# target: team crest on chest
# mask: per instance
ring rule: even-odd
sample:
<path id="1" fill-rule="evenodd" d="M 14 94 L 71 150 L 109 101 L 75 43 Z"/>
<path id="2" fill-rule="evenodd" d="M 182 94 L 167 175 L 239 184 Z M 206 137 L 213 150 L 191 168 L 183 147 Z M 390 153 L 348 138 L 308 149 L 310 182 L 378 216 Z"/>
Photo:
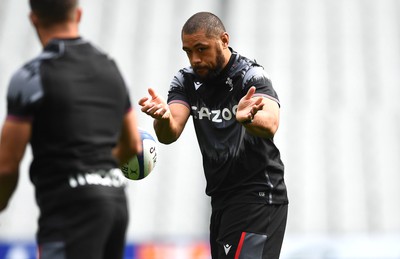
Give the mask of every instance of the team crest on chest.
<path id="1" fill-rule="evenodd" d="M 229 77 L 228 77 L 225 83 L 230 86 L 230 90 L 228 91 L 232 91 L 233 89 L 233 82 L 231 78 Z"/>

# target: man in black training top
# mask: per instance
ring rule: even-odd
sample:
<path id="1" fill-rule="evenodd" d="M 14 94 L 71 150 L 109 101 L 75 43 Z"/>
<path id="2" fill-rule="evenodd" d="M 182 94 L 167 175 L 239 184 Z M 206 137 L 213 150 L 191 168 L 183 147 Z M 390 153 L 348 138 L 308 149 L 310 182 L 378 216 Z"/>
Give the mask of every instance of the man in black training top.
<path id="1" fill-rule="evenodd" d="M 30 0 L 31 13 L 30 19 L 44 48 L 41 54 L 18 70 L 13 76 L 9 85 L 7 100 L 7 115 L 2 130 L 0 149 L 0 211 L 5 208 L 17 184 L 20 163 L 29 142 L 32 148 L 33 158 L 30 168 L 30 178 L 35 187 L 36 200 L 40 210 L 39 224 L 37 232 L 39 259 L 110 259 L 123 258 L 128 217 L 127 203 L 125 193 L 125 179 L 119 167 L 135 154 L 141 151 L 141 144 L 135 112 L 132 108 L 127 87 L 114 61 L 79 36 L 78 27 L 81 15 L 77 0 Z"/>
<path id="2" fill-rule="evenodd" d="M 173 79 L 169 90 L 167 103 L 153 89 L 149 89 L 150 97 L 144 97 L 139 102 L 142 111 L 154 118 L 154 127 L 159 141 L 166 144 L 176 141 L 181 134 L 190 115 L 192 116 L 198 141 L 203 158 L 203 166 L 207 182 L 206 193 L 211 197 L 212 213 L 210 227 L 210 238 L 212 259 L 233 258 L 271 259 L 279 257 L 286 225 L 288 204 L 286 188 L 284 181 L 284 166 L 280 158 L 280 152 L 272 140 L 279 126 L 279 100 L 270 80 L 260 65 L 240 55 L 229 47 L 229 37 L 219 17 L 207 12 L 201 12 L 194 15 L 184 24 L 181 35 L 183 48 L 189 59 L 191 66 L 180 70 Z"/>

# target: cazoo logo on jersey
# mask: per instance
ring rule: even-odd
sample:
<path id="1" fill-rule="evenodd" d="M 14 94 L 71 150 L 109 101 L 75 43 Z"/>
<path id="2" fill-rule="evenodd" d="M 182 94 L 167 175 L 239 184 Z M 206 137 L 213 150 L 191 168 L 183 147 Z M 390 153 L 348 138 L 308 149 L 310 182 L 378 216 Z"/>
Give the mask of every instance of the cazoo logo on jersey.
<path id="1" fill-rule="evenodd" d="M 213 122 L 220 123 L 224 121 L 228 121 L 235 117 L 238 105 L 234 105 L 231 109 L 227 108 L 225 108 L 217 110 L 211 110 L 207 107 L 203 107 L 197 108 L 199 107 L 193 106 L 191 107 L 192 109 L 194 119 L 198 119 L 200 120 L 207 119 Z"/>

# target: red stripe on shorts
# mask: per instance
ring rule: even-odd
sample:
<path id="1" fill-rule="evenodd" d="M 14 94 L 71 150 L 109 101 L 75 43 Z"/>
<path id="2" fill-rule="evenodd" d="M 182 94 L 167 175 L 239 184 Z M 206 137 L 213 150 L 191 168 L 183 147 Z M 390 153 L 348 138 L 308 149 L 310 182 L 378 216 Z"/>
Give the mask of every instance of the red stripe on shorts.
<path id="1" fill-rule="evenodd" d="M 245 240 L 246 232 L 242 232 L 241 237 L 239 241 L 235 256 L 235 258 L 233 259 L 239 259 L 240 254 L 241 252 L 244 241 Z"/>

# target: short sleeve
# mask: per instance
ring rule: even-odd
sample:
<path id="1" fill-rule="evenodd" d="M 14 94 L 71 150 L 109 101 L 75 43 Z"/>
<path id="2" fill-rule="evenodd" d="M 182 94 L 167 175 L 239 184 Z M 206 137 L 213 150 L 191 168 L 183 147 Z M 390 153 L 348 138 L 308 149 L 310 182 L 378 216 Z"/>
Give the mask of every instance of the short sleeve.
<path id="1" fill-rule="evenodd" d="M 40 76 L 39 73 L 35 73 L 35 69 L 33 64 L 25 66 L 17 71 L 12 77 L 9 84 L 7 95 L 7 119 L 29 120 L 33 119 L 34 113 L 36 107 L 40 102 L 43 96 L 43 92 L 40 80 Z"/>
<path id="2" fill-rule="evenodd" d="M 243 82 L 244 84 L 244 89 L 247 93 L 247 91 L 251 86 L 255 86 L 256 88 L 256 92 L 254 96 L 262 96 L 271 99 L 275 101 L 280 105 L 279 99 L 277 94 L 275 90 L 269 77 L 265 71 L 261 66 L 254 66 L 249 69 L 245 75 Z"/>
<path id="3" fill-rule="evenodd" d="M 185 80 L 183 72 L 183 70 L 180 70 L 174 77 L 171 82 L 170 88 L 168 94 L 168 101 L 167 99 L 168 104 L 176 103 L 180 103 L 190 108 L 189 104 L 189 100 L 186 92 L 184 84 Z"/>

